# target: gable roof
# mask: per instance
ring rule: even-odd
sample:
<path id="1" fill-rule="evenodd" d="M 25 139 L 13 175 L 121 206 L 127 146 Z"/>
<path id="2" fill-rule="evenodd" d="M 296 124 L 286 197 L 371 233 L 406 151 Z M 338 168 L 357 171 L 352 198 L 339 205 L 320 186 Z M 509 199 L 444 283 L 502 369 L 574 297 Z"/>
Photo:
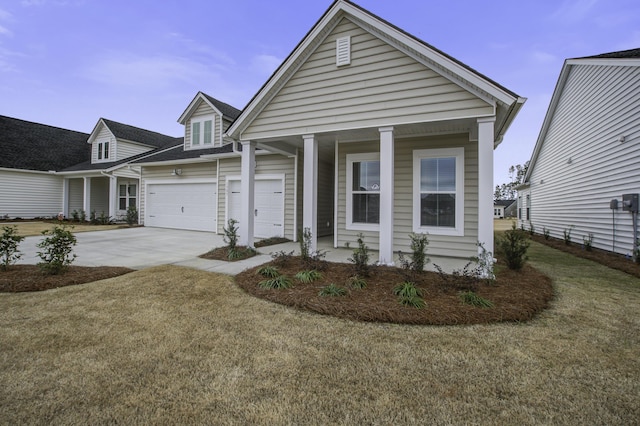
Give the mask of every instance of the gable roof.
<path id="1" fill-rule="evenodd" d="M 240 115 L 241 111 L 234 107 L 200 91 L 199 91 L 190 103 L 178 120 L 179 124 L 185 124 L 187 119 L 191 116 L 198 106 L 200 101 L 204 101 L 213 109 L 222 115 L 225 120 L 233 121 Z"/>
<path id="2" fill-rule="evenodd" d="M 98 128 L 102 125 L 106 126 L 116 138 L 138 143 L 158 148 L 168 146 L 176 142 L 176 137 L 170 136 L 129 125 L 110 120 L 101 117 L 94 128 L 88 141 L 90 143 L 94 140 L 97 135 Z"/>
<path id="3" fill-rule="evenodd" d="M 529 166 L 523 180 L 523 186 L 526 187 L 529 183 L 530 178 L 541 150 L 543 142 L 546 138 L 548 130 L 563 92 L 569 76 L 571 68 L 576 65 L 613 66 L 636 66 L 640 67 L 640 48 L 606 53 L 597 55 L 578 58 L 566 59 L 563 65 L 539 134 L 531 157 Z"/>
<path id="4" fill-rule="evenodd" d="M 0 167 L 17 169 L 43 171 L 59 170 L 89 159 L 91 152 L 86 143 L 89 134 L 22 120 L 4 116 L 0 116 L 0 145 L 2 152 L 0 156 Z"/>
<path id="5" fill-rule="evenodd" d="M 500 141 L 525 99 L 459 61 L 412 35 L 404 31 L 348 0 L 335 0 L 334 2 L 250 101 L 239 116 L 228 129 L 227 135 L 240 140 L 242 131 L 247 127 L 292 76 L 328 33 L 329 29 L 345 16 L 366 30 L 396 47 L 451 81 L 464 87 L 483 99 L 491 99 L 505 110 L 504 119 L 496 123 L 496 140 Z"/>
<path id="6" fill-rule="evenodd" d="M 516 200 L 494 200 L 493 204 L 497 206 L 502 206 L 507 207 L 513 204 Z"/>
<path id="7" fill-rule="evenodd" d="M 211 155 L 228 154 L 233 153 L 233 144 L 229 143 L 222 146 L 209 148 L 188 150 L 184 150 L 182 144 L 169 148 L 155 151 L 152 153 L 147 153 L 142 157 L 134 161 L 130 161 L 131 164 L 139 164 L 180 162 L 182 160 L 189 160 L 200 159 L 201 156 L 206 155 Z M 211 160 L 202 160 L 206 162 Z"/>

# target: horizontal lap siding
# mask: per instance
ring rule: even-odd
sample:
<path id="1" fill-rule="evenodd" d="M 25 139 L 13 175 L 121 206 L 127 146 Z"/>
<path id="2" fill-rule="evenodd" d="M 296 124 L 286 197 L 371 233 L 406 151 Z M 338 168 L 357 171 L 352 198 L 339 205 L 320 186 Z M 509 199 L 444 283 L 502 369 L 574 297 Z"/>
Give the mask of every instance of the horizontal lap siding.
<path id="1" fill-rule="evenodd" d="M 155 181 L 161 180 L 165 182 L 174 182 L 178 183 L 182 180 L 189 179 L 216 179 L 216 162 L 205 162 L 194 164 L 185 164 L 178 166 L 173 165 L 142 167 L 142 174 L 139 206 L 140 216 L 140 220 L 144 222 L 145 210 L 146 184 Z M 171 176 L 172 170 L 179 167 L 183 173 L 179 176 Z M 220 190 L 218 190 L 218 199 L 220 199 Z"/>
<path id="2" fill-rule="evenodd" d="M 430 235 L 429 240 L 428 253 L 433 255 L 466 258 L 475 255 L 477 236 L 477 207 L 478 203 L 477 186 L 477 143 L 469 142 L 468 135 L 462 135 L 412 139 L 395 140 L 395 157 L 394 168 L 395 172 L 394 193 L 394 251 L 408 252 L 410 243 L 409 235 L 413 230 L 413 151 L 419 149 L 429 149 L 459 147 L 465 147 L 465 232 L 463 237 Z M 365 242 L 371 249 L 379 249 L 379 232 L 351 230 L 346 229 L 346 154 L 379 152 L 379 141 L 373 141 L 368 143 L 344 143 L 339 145 L 338 188 L 338 246 L 342 247 L 348 244 L 354 247 L 359 233 L 363 233 Z"/>
<path id="3" fill-rule="evenodd" d="M 109 213 L 109 178 L 105 177 L 95 177 L 91 178 L 90 189 L 91 187 L 90 197 L 90 212 L 87 212 L 87 216 L 94 212 L 98 218 L 101 214 L 108 215 Z"/>
<path id="4" fill-rule="evenodd" d="M 92 144 L 92 164 L 104 160 L 98 160 L 98 147 L 99 143 L 109 142 L 109 155 L 112 159 L 114 155 L 115 142 L 114 144 L 115 139 L 110 131 L 106 126 L 102 126 L 102 127 Z"/>
<path id="5" fill-rule="evenodd" d="M 557 106 L 531 176 L 531 221 L 537 232 L 542 232 L 544 226 L 552 236 L 562 238 L 564 230 L 574 226 L 572 241 L 579 243 L 590 233 L 594 234 L 593 246 L 607 250 L 613 250 L 613 228 L 616 227 L 615 252 L 626 254 L 632 250 L 633 240 L 632 215 L 628 212 L 616 211 L 615 220 L 609 206 L 610 200 L 614 198 L 621 200 L 623 193 L 640 193 L 640 143 L 640 67 L 573 65 L 560 100 Z M 622 134 L 627 138 L 623 144 L 617 140 Z"/>
<path id="6" fill-rule="evenodd" d="M 23 218 L 46 217 L 56 216 L 62 209 L 63 179 L 58 176 L 36 173 L 5 171 L 0 171 L 0 216 L 7 215 L 12 218 L 18 217 Z"/>
<path id="7" fill-rule="evenodd" d="M 299 134 L 343 129 L 428 121 L 493 113 L 492 108 L 483 101 L 359 27 L 346 18 L 340 23 L 243 133 L 243 138 L 248 139 L 280 135 Z M 351 36 L 351 65 L 340 67 L 335 66 L 335 39 L 347 35 Z"/>
<path id="8" fill-rule="evenodd" d="M 84 203 L 83 205 L 84 195 L 84 180 L 81 178 L 73 178 L 69 180 L 68 188 L 69 190 L 69 196 L 68 209 L 70 216 L 74 210 L 79 212 L 79 211 L 84 209 Z"/>
<path id="9" fill-rule="evenodd" d="M 155 149 L 147 146 L 143 146 L 126 142 L 121 141 L 117 141 L 117 160 L 121 160 Z M 111 146 L 109 150 L 112 150 Z"/>
<path id="10" fill-rule="evenodd" d="M 212 146 L 219 146 L 221 143 L 220 134 L 221 119 L 215 112 L 206 102 L 200 101 L 199 105 L 191 116 L 190 116 L 185 125 L 185 149 L 191 149 L 192 146 L 191 141 L 191 126 L 192 118 L 200 118 L 204 116 L 213 116 L 212 131 Z M 202 144 L 196 146 L 196 149 L 204 146 Z M 199 131 L 204 132 L 203 127 Z M 207 147 L 211 147 L 208 144 Z"/>

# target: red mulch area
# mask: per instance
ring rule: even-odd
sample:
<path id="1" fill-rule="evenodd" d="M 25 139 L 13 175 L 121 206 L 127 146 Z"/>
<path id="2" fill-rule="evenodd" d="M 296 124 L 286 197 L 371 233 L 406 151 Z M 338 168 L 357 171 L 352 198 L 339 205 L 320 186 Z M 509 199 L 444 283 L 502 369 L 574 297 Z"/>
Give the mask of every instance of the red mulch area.
<path id="1" fill-rule="evenodd" d="M 236 276 L 236 283 L 248 293 L 263 299 L 304 310 L 359 321 L 413 324 L 446 325 L 491 323 L 508 321 L 515 322 L 527 321 L 546 308 L 554 295 L 551 279 L 527 265 L 520 271 L 512 271 L 501 267 L 496 281 L 492 283 L 482 281 L 472 286 L 478 295 L 492 302 L 492 308 L 480 308 L 463 303 L 459 295 L 465 285 L 463 279 L 450 277 L 446 279 L 434 272 L 422 272 L 414 281 L 417 287 L 423 291 L 426 307 L 422 309 L 401 305 L 393 292 L 393 288 L 406 280 L 400 268 L 381 266 L 373 267 L 365 289 L 350 288 L 346 280 L 354 274 L 354 265 L 324 262 L 321 280 L 308 284 L 301 283 L 294 278 L 296 273 L 311 269 L 298 257 L 293 257 L 283 266 L 277 266 L 279 272 L 293 280 L 294 286 L 288 289 L 263 289 L 258 285 L 264 278 L 256 272 L 262 267 L 249 269 Z M 331 283 L 347 288 L 347 296 L 319 296 L 320 289 Z"/>
<path id="2" fill-rule="evenodd" d="M 121 267 L 111 267 L 107 266 L 95 267 L 69 266 L 63 274 L 53 275 L 48 275 L 43 273 L 37 265 L 12 265 L 5 271 L 0 270 L 0 292 L 20 292 L 39 291 L 91 282 L 123 275 L 133 271 L 132 269 Z"/>
<path id="3" fill-rule="evenodd" d="M 530 237 L 537 242 L 571 254 L 577 257 L 588 259 L 594 261 L 603 265 L 629 274 L 636 277 L 640 278 L 640 265 L 634 263 L 632 259 L 622 255 L 615 253 L 593 248 L 589 251 L 584 248 L 579 242 L 573 242 L 569 245 L 565 244 L 564 240 L 553 238 L 545 239 L 543 235 L 535 234 Z"/>

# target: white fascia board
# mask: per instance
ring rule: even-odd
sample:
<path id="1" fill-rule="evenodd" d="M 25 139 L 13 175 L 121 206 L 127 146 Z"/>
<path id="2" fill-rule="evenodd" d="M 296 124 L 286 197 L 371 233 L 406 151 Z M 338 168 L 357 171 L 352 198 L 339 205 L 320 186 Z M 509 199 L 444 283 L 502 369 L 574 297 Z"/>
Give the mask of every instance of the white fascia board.
<path id="1" fill-rule="evenodd" d="M 115 137 L 111 131 L 103 120 L 103 118 L 100 118 L 94 127 L 87 141 L 90 145 L 94 141 L 99 133 L 98 128 L 99 130 L 100 124 L 101 125 L 107 128 L 112 137 L 115 139 Z"/>
<path id="2" fill-rule="evenodd" d="M 201 155 L 200 158 L 210 160 L 220 159 L 233 158 L 241 158 L 241 151 L 237 152 L 218 154 L 209 154 Z M 256 157 L 260 156 L 269 155 L 273 155 L 276 153 L 268 151 L 265 151 L 261 149 L 256 149 L 255 154 Z"/>
<path id="3" fill-rule="evenodd" d="M 0 171 L 15 172 L 24 173 L 41 174 L 45 174 L 49 175 L 52 174 L 56 174 L 59 172 L 53 171 L 29 170 L 30 169 L 20 169 L 14 168 L 0 167 Z"/>
<path id="4" fill-rule="evenodd" d="M 565 62 L 570 65 L 585 65 L 608 66 L 640 66 L 640 58 L 578 58 L 574 59 L 569 59 Z"/>
<path id="5" fill-rule="evenodd" d="M 532 173 L 543 142 L 546 137 L 551 121 L 567 81 L 570 71 L 572 65 L 569 60 L 565 60 L 555 88 L 548 108 L 538 137 L 532 154 L 527 172 L 523 178 L 523 182 L 528 182 Z"/>
<path id="6" fill-rule="evenodd" d="M 183 125 L 186 124 L 187 119 L 192 115 L 197 106 L 199 99 L 207 104 L 213 109 L 215 113 L 222 117 L 223 115 L 204 95 L 200 90 L 179 118 L 178 123 Z"/>
<path id="7" fill-rule="evenodd" d="M 203 156 L 199 156 L 201 157 L 196 157 L 187 159 L 183 159 L 162 161 L 139 163 L 132 164 L 132 166 L 146 166 L 144 167 L 152 166 L 175 165 L 181 165 L 194 163 L 198 163 L 209 162 L 215 160 L 212 158 L 207 158 Z"/>

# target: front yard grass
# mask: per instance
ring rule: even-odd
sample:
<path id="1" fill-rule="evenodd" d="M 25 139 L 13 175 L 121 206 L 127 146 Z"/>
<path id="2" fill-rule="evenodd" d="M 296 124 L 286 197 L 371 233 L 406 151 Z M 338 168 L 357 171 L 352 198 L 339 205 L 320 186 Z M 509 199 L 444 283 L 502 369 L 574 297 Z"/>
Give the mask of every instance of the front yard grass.
<path id="1" fill-rule="evenodd" d="M 97 282 L 34 293 L 0 294 L 0 419 L 7 424 L 165 423 L 198 424 L 573 424 L 636 424 L 640 414 L 640 318 L 636 313 L 640 302 L 640 279 L 532 242 L 530 253 L 531 264 L 553 278 L 556 295 L 551 307 L 529 322 L 466 326 L 414 326 L 357 322 L 299 311 L 247 295 L 227 276 L 173 266 L 156 267 Z"/>
<path id="2" fill-rule="evenodd" d="M 24 220 L 22 221 L 0 221 L 0 227 L 5 225 L 12 226 L 17 226 L 17 234 L 21 236 L 41 236 L 43 231 L 52 229 L 56 225 L 61 223 L 55 220 L 47 221 L 36 221 Z M 128 226 L 120 224 L 104 225 L 95 225 L 87 223 L 81 223 L 65 221 L 61 222 L 69 227 L 73 226 L 72 232 L 82 232 L 117 229 Z"/>

